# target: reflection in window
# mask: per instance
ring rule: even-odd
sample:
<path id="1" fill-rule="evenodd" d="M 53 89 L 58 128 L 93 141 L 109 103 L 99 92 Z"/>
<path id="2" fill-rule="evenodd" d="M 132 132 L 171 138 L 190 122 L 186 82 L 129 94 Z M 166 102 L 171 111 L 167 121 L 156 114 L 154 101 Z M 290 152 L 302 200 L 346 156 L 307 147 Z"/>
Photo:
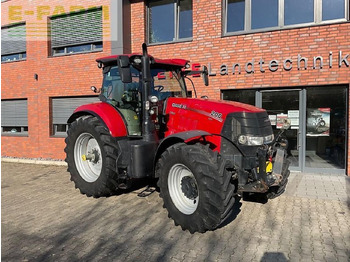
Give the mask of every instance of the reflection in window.
<path id="1" fill-rule="evenodd" d="M 344 0 L 322 0 L 322 19 L 323 21 L 328 20 L 338 19 L 346 17 L 345 16 L 345 4 Z"/>
<path id="2" fill-rule="evenodd" d="M 181 0 L 180 2 L 179 11 L 179 38 L 187 38 L 192 37 L 192 1 Z"/>
<path id="3" fill-rule="evenodd" d="M 284 3 L 284 24 L 286 25 L 301 24 L 303 23 L 314 22 L 314 0 L 285 0 Z"/>
<path id="4" fill-rule="evenodd" d="M 149 7 L 149 15 L 150 43 L 161 42 L 174 41 L 174 2 L 171 0 L 166 0 L 163 1 L 150 2 Z"/>
<path id="5" fill-rule="evenodd" d="M 228 100 L 237 102 L 244 103 L 252 105 L 255 105 L 255 95 L 256 91 L 254 90 L 223 90 L 222 92 L 222 96 L 223 100 Z"/>
<path id="6" fill-rule="evenodd" d="M 225 16 L 225 33 L 238 33 L 254 31 L 258 31 L 276 29 L 293 26 L 304 26 L 308 24 L 320 24 L 324 21 L 329 21 L 329 23 L 339 22 L 336 20 L 346 21 L 346 8 L 348 5 L 348 0 L 224 0 Z"/>
<path id="7" fill-rule="evenodd" d="M 22 60 L 26 58 L 26 53 L 17 53 L 19 54 L 3 55 L 1 57 L 1 62 L 5 62 L 12 61 Z"/>
<path id="8" fill-rule="evenodd" d="M 53 54 L 55 55 L 66 54 L 79 53 L 95 51 L 101 51 L 103 46 L 102 43 L 96 43 L 94 44 L 87 44 L 72 46 L 63 47 L 53 48 Z"/>
<path id="9" fill-rule="evenodd" d="M 227 32 L 231 32 L 240 31 L 244 30 L 245 26 L 244 27 L 245 15 L 245 0 L 228 0 L 227 11 Z"/>
<path id="10" fill-rule="evenodd" d="M 251 20 L 252 28 L 252 29 L 256 29 L 273 27 L 278 26 L 278 0 L 252 0 L 251 3 L 251 14 L 252 22 Z"/>
<path id="11" fill-rule="evenodd" d="M 347 125 L 347 109 L 346 103 L 347 91 L 345 87 L 335 86 L 327 87 L 307 88 L 307 115 L 306 124 L 307 128 L 306 141 L 306 167 L 317 168 L 345 168 Z"/>
<path id="12" fill-rule="evenodd" d="M 190 38 L 192 37 L 192 0 L 182 0 L 178 1 L 170 0 L 161 0 L 159 1 L 149 1 L 148 8 L 148 19 L 149 41 L 151 43 L 156 43 L 176 41 L 176 40 Z"/>

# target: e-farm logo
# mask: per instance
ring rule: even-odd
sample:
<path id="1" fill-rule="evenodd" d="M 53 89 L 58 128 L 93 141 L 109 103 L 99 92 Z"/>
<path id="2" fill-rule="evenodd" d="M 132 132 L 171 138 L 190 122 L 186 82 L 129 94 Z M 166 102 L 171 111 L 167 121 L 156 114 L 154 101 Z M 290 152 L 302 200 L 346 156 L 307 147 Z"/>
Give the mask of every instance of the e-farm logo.
<path id="1" fill-rule="evenodd" d="M 27 40 L 31 40 L 30 36 L 36 37 L 32 39 L 37 41 L 37 37 L 46 37 L 49 30 L 51 29 L 47 27 L 47 18 L 54 18 L 60 16 L 68 15 L 82 12 L 86 12 L 88 16 L 89 15 L 94 16 L 94 12 L 89 12 L 98 9 L 102 10 L 102 18 L 103 36 L 110 36 L 110 8 L 108 5 L 94 6 L 73 5 L 69 6 L 56 5 L 41 5 L 26 7 L 19 5 L 9 5 L 8 8 L 8 23 L 10 26 L 14 24 L 21 23 L 25 21 L 26 25 L 26 31 Z M 20 32 L 13 32 L 13 34 L 20 34 Z"/>
<path id="2" fill-rule="evenodd" d="M 8 18 L 11 23 L 16 22 L 20 22 L 24 20 L 28 17 L 34 17 L 38 21 L 43 21 L 49 16 L 53 16 L 62 15 L 70 13 L 75 12 L 87 11 L 91 9 L 102 8 L 103 12 L 103 21 L 109 21 L 109 6 L 90 6 L 86 7 L 77 5 L 66 7 L 59 5 L 57 6 L 39 5 L 31 9 L 26 10 L 23 6 L 17 5 L 10 5 L 8 11 Z"/>

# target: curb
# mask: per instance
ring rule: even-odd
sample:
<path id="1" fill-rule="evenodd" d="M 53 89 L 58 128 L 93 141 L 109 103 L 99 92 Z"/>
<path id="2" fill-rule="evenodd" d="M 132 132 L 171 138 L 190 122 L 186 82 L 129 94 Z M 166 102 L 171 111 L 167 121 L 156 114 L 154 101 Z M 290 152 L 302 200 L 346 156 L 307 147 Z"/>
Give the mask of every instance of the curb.
<path id="1" fill-rule="evenodd" d="M 1 157 L 1 162 L 17 163 L 30 164 L 47 165 L 63 166 L 67 166 L 67 163 L 63 161 L 47 160 L 34 160 L 30 159 L 14 158 L 7 158 Z"/>

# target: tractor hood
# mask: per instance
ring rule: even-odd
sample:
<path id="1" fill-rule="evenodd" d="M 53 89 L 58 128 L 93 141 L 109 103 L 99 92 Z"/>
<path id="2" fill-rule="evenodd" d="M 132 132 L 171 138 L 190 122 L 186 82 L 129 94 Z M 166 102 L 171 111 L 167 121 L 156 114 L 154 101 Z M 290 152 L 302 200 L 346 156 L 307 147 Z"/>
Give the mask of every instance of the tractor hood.
<path id="1" fill-rule="evenodd" d="M 179 132 L 190 130 L 203 130 L 208 132 L 217 134 L 221 133 L 225 119 L 231 113 L 235 113 L 244 112 L 245 114 L 266 112 L 265 110 L 254 106 L 236 102 L 218 100 L 200 99 L 178 98 L 169 98 L 167 102 L 166 113 L 169 118 L 168 126 L 169 130 L 168 135 Z"/>

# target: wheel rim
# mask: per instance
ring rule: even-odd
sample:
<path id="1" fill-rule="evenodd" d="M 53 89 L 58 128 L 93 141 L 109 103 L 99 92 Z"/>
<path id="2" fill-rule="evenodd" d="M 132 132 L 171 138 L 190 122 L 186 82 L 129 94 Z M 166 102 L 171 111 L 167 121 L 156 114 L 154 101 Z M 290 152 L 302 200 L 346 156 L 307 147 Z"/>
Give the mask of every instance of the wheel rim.
<path id="1" fill-rule="evenodd" d="M 199 199 L 198 190 L 198 186 L 195 178 L 192 172 L 185 166 L 181 164 L 176 164 L 169 170 L 168 181 L 168 187 L 170 196 L 174 204 L 178 210 L 184 214 L 188 215 L 193 214 L 196 210 L 198 206 Z"/>
<path id="2" fill-rule="evenodd" d="M 101 173 L 102 167 L 102 156 L 100 147 L 97 141 L 91 134 L 87 133 L 82 133 L 77 139 L 75 143 L 74 150 L 74 154 L 75 164 L 79 174 L 84 180 L 88 182 L 92 182 L 96 181 L 99 177 Z"/>

